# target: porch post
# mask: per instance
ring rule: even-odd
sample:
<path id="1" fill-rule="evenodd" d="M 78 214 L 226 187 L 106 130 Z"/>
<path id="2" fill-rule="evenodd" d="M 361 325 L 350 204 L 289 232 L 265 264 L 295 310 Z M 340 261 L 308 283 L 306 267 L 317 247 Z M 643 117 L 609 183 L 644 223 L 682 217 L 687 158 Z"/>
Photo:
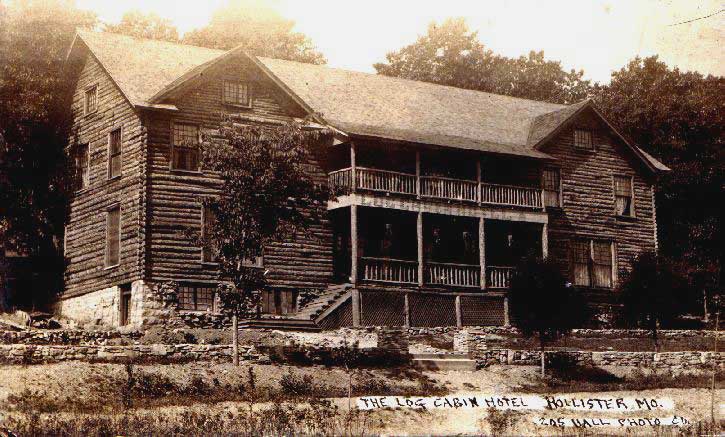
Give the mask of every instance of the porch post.
<path id="1" fill-rule="evenodd" d="M 548 225 L 549 224 L 545 223 L 542 226 L 542 258 L 545 258 L 544 259 L 548 257 Z"/>
<path id="2" fill-rule="evenodd" d="M 350 144 L 350 157 L 351 179 L 351 191 L 354 192 L 356 191 L 357 182 L 356 173 L 356 148 L 355 143 L 351 141 Z"/>
<path id="3" fill-rule="evenodd" d="M 476 163 L 477 185 L 477 201 L 480 206 L 482 203 L 482 190 L 481 181 L 482 177 L 481 164 L 480 160 L 477 160 Z"/>
<path id="4" fill-rule="evenodd" d="M 479 252 L 480 274 L 480 288 L 485 291 L 486 288 L 486 271 L 485 248 L 485 221 L 483 217 L 479 217 Z"/>
<path id="5" fill-rule="evenodd" d="M 423 248 L 423 214 L 420 210 L 417 214 L 417 245 L 418 277 L 418 284 L 421 288 L 423 285 L 424 267 L 423 263 L 424 261 L 423 257 L 424 253 Z"/>
<path id="6" fill-rule="evenodd" d="M 359 327 L 360 325 L 361 314 L 360 311 L 361 307 L 360 302 L 360 291 L 356 288 L 352 290 L 352 321 L 353 327 Z"/>
<path id="7" fill-rule="evenodd" d="M 357 206 L 353 203 L 350 207 L 350 223 L 351 245 L 351 265 L 350 280 L 353 285 L 357 285 L 358 273 L 358 246 L 357 217 Z"/>
<path id="8" fill-rule="evenodd" d="M 504 309 L 504 326 L 508 327 L 510 326 L 509 309 L 509 301 L 507 295 L 504 299 L 503 303 Z"/>
<path id="9" fill-rule="evenodd" d="M 462 328 L 462 321 L 461 300 L 461 296 L 456 294 L 455 299 L 455 303 L 456 323 L 458 328 Z"/>
<path id="10" fill-rule="evenodd" d="M 409 293 L 405 292 L 407 293 L 404 293 L 404 324 L 405 328 L 410 327 L 410 320 L 409 299 Z"/>
<path id="11" fill-rule="evenodd" d="M 421 195 L 421 183 L 420 179 L 421 173 L 421 159 L 420 150 L 416 150 L 416 194 L 418 199 L 420 199 Z"/>

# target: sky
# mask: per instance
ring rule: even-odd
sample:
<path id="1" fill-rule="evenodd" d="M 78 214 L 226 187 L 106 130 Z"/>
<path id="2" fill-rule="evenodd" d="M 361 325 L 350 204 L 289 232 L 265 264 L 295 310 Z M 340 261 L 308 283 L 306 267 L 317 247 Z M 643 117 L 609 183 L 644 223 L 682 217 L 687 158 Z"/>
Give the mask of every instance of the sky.
<path id="1" fill-rule="evenodd" d="M 413 42 L 426 31 L 429 23 L 451 17 L 466 17 L 470 29 L 478 31 L 479 39 L 495 53 L 511 57 L 525 55 L 531 50 L 544 50 L 547 59 L 559 60 L 566 69 L 584 70 L 586 78 L 603 83 L 608 82 L 612 71 L 618 70 L 634 57 L 656 54 L 670 66 L 725 76 L 725 58 L 723 54 L 725 35 L 725 1 L 711 0 L 487 0 L 266 0 L 284 16 L 296 22 L 295 30 L 305 33 L 326 57 L 330 66 L 374 73 L 373 63 L 384 61 L 386 53 Z M 77 0 L 78 6 L 95 11 L 102 21 L 118 23 L 125 11 L 132 9 L 155 13 L 172 21 L 182 33 L 205 25 L 215 9 L 225 4 L 227 0 Z M 711 14 L 716 14 L 710 18 L 697 19 Z M 682 24 L 675 24 L 694 19 L 698 20 Z"/>

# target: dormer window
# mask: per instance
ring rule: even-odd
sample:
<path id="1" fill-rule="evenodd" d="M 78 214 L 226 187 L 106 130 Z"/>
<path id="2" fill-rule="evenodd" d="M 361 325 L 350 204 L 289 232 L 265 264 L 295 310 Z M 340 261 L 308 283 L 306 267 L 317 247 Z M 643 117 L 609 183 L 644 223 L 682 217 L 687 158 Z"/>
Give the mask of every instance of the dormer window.
<path id="1" fill-rule="evenodd" d="M 226 79 L 223 83 L 223 102 L 226 104 L 245 107 L 251 107 L 251 88 L 249 82 L 230 81 Z"/>
<path id="2" fill-rule="evenodd" d="M 592 133 L 590 130 L 576 129 L 574 131 L 574 146 L 579 149 L 592 150 L 593 148 Z"/>
<path id="3" fill-rule="evenodd" d="M 85 92 L 84 111 L 85 114 L 95 113 L 97 109 L 97 87 L 95 84 L 94 86 L 87 88 Z"/>

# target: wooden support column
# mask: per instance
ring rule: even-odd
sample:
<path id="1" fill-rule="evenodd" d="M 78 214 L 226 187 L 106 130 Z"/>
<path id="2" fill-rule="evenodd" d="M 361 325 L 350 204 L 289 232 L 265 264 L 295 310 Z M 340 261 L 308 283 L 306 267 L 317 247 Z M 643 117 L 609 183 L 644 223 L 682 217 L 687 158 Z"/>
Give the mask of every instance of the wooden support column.
<path id="1" fill-rule="evenodd" d="M 418 272 L 418 285 L 422 287 L 424 280 L 424 262 L 423 239 L 423 214 L 420 210 L 417 214 L 417 250 Z"/>
<path id="2" fill-rule="evenodd" d="M 480 285 L 481 289 L 486 289 L 486 271 L 485 248 L 485 221 L 483 217 L 479 217 L 479 252 L 480 274 Z"/>
<path id="3" fill-rule="evenodd" d="M 352 321 L 353 327 L 359 327 L 361 323 L 361 311 L 360 292 L 356 288 L 352 290 Z"/>
<path id="4" fill-rule="evenodd" d="M 458 328 L 460 328 L 463 326 L 462 323 L 461 299 L 461 295 L 456 295 L 455 298 L 455 303 L 456 323 Z"/>
<path id="5" fill-rule="evenodd" d="M 542 235 L 541 239 L 542 247 L 542 258 L 545 258 L 544 259 L 548 257 L 548 226 L 545 222 L 542 226 Z"/>
<path id="6" fill-rule="evenodd" d="M 481 164 L 480 160 L 477 160 L 476 163 L 477 186 L 477 201 L 480 206 L 482 203 L 482 186 L 481 182 L 482 178 Z"/>
<path id="7" fill-rule="evenodd" d="M 356 285 L 358 280 L 358 252 L 357 212 L 357 205 L 353 204 L 350 207 L 350 224 L 351 246 L 351 265 L 350 280 L 353 285 Z"/>
<path id="8" fill-rule="evenodd" d="M 404 293 L 404 325 L 406 328 L 410 327 L 410 319 L 409 298 L 409 293 Z"/>
<path id="9" fill-rule="evenodd" d="M 356 148 L 355 143 L 351 141 L 350 144 L 350 157 L 351 179 L 351 191 L 354 192 L 356 191 L 357 183 L 356 172 L 357 174 L 356 167 Z"/>
<path id="10" fill-rule="evenodd" d="M 508 327 L 510 326 L 509 309 L 509 302 L 508 297 L 504 297 L 504 303 L 503 301 L 504 310 L 503 308 L 504 314 L 504 326 Z"/>
<path id="11" fill-rule="evenodd" d="M 421 195 L 421 157 L 420 150 L 416 150 L 415 154 L 416 158 L 416 194 L 418 199 L 420 199 Z"/>

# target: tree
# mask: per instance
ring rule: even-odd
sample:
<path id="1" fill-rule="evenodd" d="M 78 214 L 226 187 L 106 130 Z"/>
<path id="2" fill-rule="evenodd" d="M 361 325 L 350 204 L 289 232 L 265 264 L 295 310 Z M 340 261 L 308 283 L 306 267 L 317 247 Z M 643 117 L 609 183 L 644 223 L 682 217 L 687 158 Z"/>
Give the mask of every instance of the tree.
<path id="1" fill-rule="evenodd" d="M 541 355 L 541 376 L 545 375 L 545 347 L 546 343 L 584 324 L 588 317 L 589 312 L 582 295 L 569 285 L 558 264 L 552 260 L 533 257 L 526 257 L 517 267 L 511 281 L 509 296 L 512 319 L 514 323 L 521 331 L 523 335 L 529 337 L 538 336 Z"/>
<path id="2" fill-rule="evenodd" d="M 315 64 L 324 64 L 326 61 L 323 55 L 316 51 L 311 41 L 303 34 L 292 30 L 295 25 L 294 21 L 286 19 L 268 5 L 267 0 L 231 0 L 228 4 L 215 12 L 207 26 L 189 32 L 184 35 L 183 43 L 225 50 L 241 46 L 249 53 L 253 55 L 283 59 Z"/>
<path id="3" fill-rule="evenodd" d="M 545 60 L 543 52 L 530 52 L 528 56 L 522 56 L 516 59 L 496 55 L 479 41 L 477 33 L 470 31 L 462 18 L 448 19 L 441 24 L 430 23 L 427 34 L 422 36 L 414 43 L 386 55 L 387 63 L 378 63 L 373 65 L 379 74 L 435 83 L 457 87 L 557 103 L 570 103 L 582 100 L 587 97 L 590 89 L 590 81 L 583 79 L 583 71 L 564 71 L 559 62 Z"/>
<path id="4" fill-rule="evenodd" d="M 28 306 L 48 301 L 48 294 L 59 291 L 62 283 L 63 262 L 60 249 L 66 212 L 65 207 L 66 165 L 64 148 L 67 144 L 70 122 L 68 103 L 71 87 L 66 70 L 65 57 L 77 27 L 91 27 L 97 22 L 94 15 L 76 8 L 71 0 L 24 0 L 12 2 L 4 11 L 0 5 L 0 135 L 3 139 L 0 143 L 0 225 L 5 231 L 3 243 L 10 245 L 13 250 L 29 255 L 37 280 L 32 290 L 24 290 L 20 297 L 26 300 L 14 303 Z"/>
<path id="5" fill-rule="evenodd" d="M 724 178 L 723 133 L 725 105 L 721 97 L 725 84 L 724 77 L 704 76 L 696 72 L 685 72 L 667 67 L 656 56 L 635 59 L 613 74 L 609 85 L 598 86 L 595 92 L 596 105 L 620 128 L 622 132 L 649 153 L 666 163 L 673 170 L 660 177 L 656 194 L 657 220 L 660 236 L 660 253 L 674 261 L 691 278 L 691 286 L 699 288 L 698 294 L 717 289 L 721 281 L 721 240 L 722 218 L 721 214 L 722 184 Z M 697 307 L 702 308 L 708 302 L 701 302 Z"/>
<path id="6" fill-rule="evenodd" d="M 624 277 L 619 286 L 619 297 L 622 308 L 621 314 L 622 320 L 627 326 L 645 328 L 651 332 L 655 350 L 659 351 L 658 336 L 658 329 L 672 327 L 683 311 L 683 304 L 687 290 L 686 280 L 673 266 L 669 260 L 650 252 L 646 252 L 637 256 L 633 263 L 631 271 Z"/>
<path id="7" fill-rule="evenodd" d="M 135 37 L 142 38 L 161 40 L 172 42 L 179 42 L 179 36 L 176 27 L 172 24 L 170 20 L 163 18 L 154 13 L 145 14 L 136 10 L 125 12 L 119 24 L 104 24 L 103 30 L 109 32 L 127 35 Z"/>
<path id="8" fill-rule="evenodd" d="M 236 318 L 253 315 L 258 300 L 258 292 L 267 288 L 264 271 L 249 266 L 248 261 L 260 256 L 263 248 L 273 242 L 289 239 L 321 218 L 319 213 L 330 196 L 326 189 L 317 184 L 308 167 L 314 150 L 327 135 L 326 131 L 314 130 L 306 124 L 294 122 L 277 127 L 240 125 L 229 119 L 222 123 L 218 137 L 206 137 L 203 143 L 203 160 L 205 168 L 218 173 L 223 181 L 221 196 L 201 199 L 205 207 L 214 219 L 207 222 L 207 226 L 200 238 L 204 248 L 213 252 L 220 267 L 220 277 L 232 285 L 220 285 L 219 292 L 223 307 Z M 234 343 L 236 346 L 236 329 L 234 329 Z"/>

